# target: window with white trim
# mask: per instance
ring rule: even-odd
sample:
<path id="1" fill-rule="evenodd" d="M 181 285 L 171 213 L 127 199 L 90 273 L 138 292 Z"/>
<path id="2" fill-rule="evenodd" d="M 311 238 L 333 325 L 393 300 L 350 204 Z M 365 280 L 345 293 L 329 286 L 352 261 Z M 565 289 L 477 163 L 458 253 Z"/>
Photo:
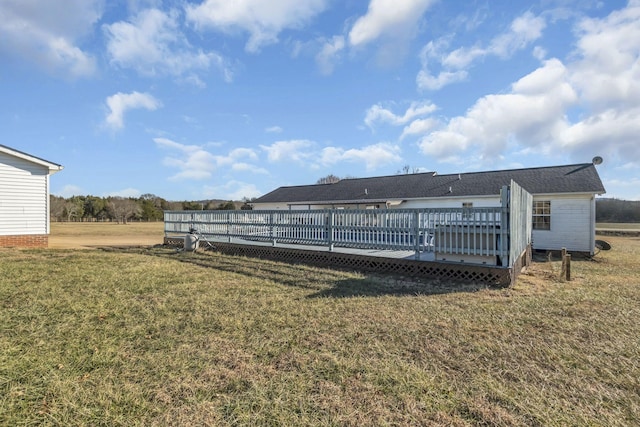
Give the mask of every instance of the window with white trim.
<path id="1" fill-rule="evenodd" d="M 533 201 L 533 209 L 532 228 L 535 230 L 550 230 L 551 220 L 551 201 Z"/>

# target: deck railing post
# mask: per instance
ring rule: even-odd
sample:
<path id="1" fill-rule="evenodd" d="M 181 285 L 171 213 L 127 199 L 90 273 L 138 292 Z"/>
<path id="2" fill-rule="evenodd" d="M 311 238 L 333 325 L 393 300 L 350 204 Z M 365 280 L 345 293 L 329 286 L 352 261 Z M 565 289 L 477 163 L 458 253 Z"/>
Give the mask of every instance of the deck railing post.
<path id="1" fill-rule="evenodd" d="M 327 222 L 326 229 L 327 237 L 326 237 L 329 248 L 329 252 L 334 250 L 333 237 L 333 233 L 334 213 L 332 209 L 327 217 Z"/>
<path id="2" fill-rule="evenodd" d="M 276 247 L 275 227 L 274 213 L 272 211 L 269 215 L 269 222 L 270 238 L 272 242 L 272 246 Z"/>
<path id="3" fill-rule="evenodd" d="M 420 214 L 418 210 L 413 212 L 413 233 L 414 243 L 415 259 L 418 260 L 420 259 L 420 244 L 419 240 L 420 236 L 420 231 L 419 222 Z"/>

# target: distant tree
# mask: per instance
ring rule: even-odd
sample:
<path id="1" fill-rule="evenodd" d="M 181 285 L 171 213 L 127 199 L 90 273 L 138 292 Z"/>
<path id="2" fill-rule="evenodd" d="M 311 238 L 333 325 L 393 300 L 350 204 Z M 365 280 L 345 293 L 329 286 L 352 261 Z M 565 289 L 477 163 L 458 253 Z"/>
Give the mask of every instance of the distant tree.
<path id="1" fill-rule="evenodd" d="M 636 223 L 640 222 L 640 201 L 629 201 L 612 198 L 596 199 L 596 221 L 599 222 Z"/>
<path id="2" fill-rule="evenodd" d="M 204 210 L 216 210 L 220 202 L 218 201 L 210 200 L 205 204 L 204 205 Z"/>
<path id="3" fill-rule="evenodd" d="M 163 211 L 162 207 L 164 200 L 152 194 L 147 193 L 142 195 L 138 200 L 138 204 L 140 205 L 140 216 L 143 221 L 155 221 L 163 219 Z"/>
<path id="4" fill-rule="evenodd" d="M 137 198 L 84 196 L 74 196 L 66 199 L 62 197 L 50 195 L 50 219 L 60 221 L 115 220 L 119 222 L 126 223 L 133 218 L 147 221 L 163 220 L 165 210 L 177 211 L 186 210 L 226 210 L 237 209 L 241 202 L 215 200 L 203 201 L 183 201 L 171 202 L 150 193 L 146 193 Z M 251 203 L 254 199 L 244 198 L 241 209 L 252 209 Z"/>
<path id="5" fill-rule="evenodd" d="M 316 183 L 317 185 L 322 184 L 330 184 L 338 182 L 341 180 L 338 176 L 331 174 L 328 175 L 317 180 Z"/>
<path id="6" fill-rule="evenodd" d="M 189 201 L 185 201 L 183 202 L 182 203 L 182 210 L 204 210 L 204 203 L 202 202 Z"/>
<path id="7" fill-rule="evenodd" d="M 252 198 L 244 197 L 242 200 L 243 203 L 240 208 L 242 210 L 253 210 L 253 207 L 252 202 L 257 198 Z"/>
<path id="8" fill-rule="evenodd" d="M 162 209 L 167 210 L 176 211 L 183 210 L 183 202 L 169 201 L 167 201 L 165 207 Z"/>
<path id="9" fill-rule="evenodd" d="M 127 224 L 128 220 L 132 219 L 141 213 L 141 209 L 139 204 L 137 203 L 136 199 L 131 198 L 115 197 L 111 197 L 108 202 L 115 218 L 119 223 Z"/>
<path id="10" fill-rule="evenodd" d="M 89 220 L 104 219 L 108 215 L 106 207 L 106 201 L 103 197 L 89 196 L 84 197 L 83 214 L 83 218 Z"/>
<path id="11" fill-rule="evenodd" d="M 220 203 L 216 209 L 219 210 L 235 210 L 235 203 L 232 201 L 228 201 L 226 202 Z"/>
<path id="12" fill-rule="evenodd" d="M 409 165 L 404 165 L 401 169 L 396 172 L 396 174 L 413 174 L 420 173 L 420 170 L 422 170 L 418 167 L 413 167 L 413 168 Z"/>
<path id="13" fill-rule="evenodd" d="M 74 196 L 66 200 L 64 207 L 63 214 L 67 221 L 80 221 L 84 214 L 84 196 Z"/>
<path id="14" fill-rule="evenodd" d="M 50 195 L 50 218 L 55 221 L 61 221 L 65 219 L 65 211 L 64 213 L 66 201 L 63 197 L 52 195 Z"/>

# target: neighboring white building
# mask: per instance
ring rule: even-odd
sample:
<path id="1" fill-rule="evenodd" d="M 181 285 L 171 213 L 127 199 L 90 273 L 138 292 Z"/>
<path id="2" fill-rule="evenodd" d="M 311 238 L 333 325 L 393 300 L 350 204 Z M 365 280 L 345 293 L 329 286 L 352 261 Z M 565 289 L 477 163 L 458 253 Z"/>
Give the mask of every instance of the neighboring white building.
<path id="1" fill-rule="evenodd" d="M 0 144 L 0 247 L 47 247 L 50 229 L 49 218 L 49 197 L 50 193 L 49 176 L 63 169 L 62 166 L 19 151 Z"/>
<path id="2" fill-rule="evenodd" d="M 562 248 L 576 252 L 593 253 L 595 248 L 595 196 L 606 192 L 593 163 L 560 166 L 440 175 L 434 172 L 341 180 L 332 184 L 281 187 L 259 198 L 252 203 L 255 209 L 335 209 L 460 208 L 500 207 L 500 189 L 513 180 L 533 195 L 533 220 L 532 243 L 533 249 L 546 250 L 558 250 Z"/>

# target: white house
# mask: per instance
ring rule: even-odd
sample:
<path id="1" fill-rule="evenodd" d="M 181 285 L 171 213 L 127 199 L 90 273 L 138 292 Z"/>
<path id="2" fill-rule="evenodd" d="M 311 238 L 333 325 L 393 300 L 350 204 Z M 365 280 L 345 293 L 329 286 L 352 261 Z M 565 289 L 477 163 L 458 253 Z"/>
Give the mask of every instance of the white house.
<path id="1" fill-rule="evenodd" d="M 63 169 L 62 166 L 0 144 L 0 247 L 47 247 L 50 229 L 49 218 L 49 176 Z"/>
<path id="2" fill-rule="evenodd" d="M 606 192 L 595 167 L 602 160 L 596 157 L 592 163 L 545 167 L 440 175 L 434 172 L 341 180 L 332 184 L 325 184 L 281 187 L 253 201 L 253 209 L 328 209 L 456 208 L 500 207 L 500 189 L 513 180 L 533 195 L 532 242 L 533 249 L 546 250 L 558 250 L 564 247 L 573 252 L 593 253 L 595 246 L 595 196 Z"/>

